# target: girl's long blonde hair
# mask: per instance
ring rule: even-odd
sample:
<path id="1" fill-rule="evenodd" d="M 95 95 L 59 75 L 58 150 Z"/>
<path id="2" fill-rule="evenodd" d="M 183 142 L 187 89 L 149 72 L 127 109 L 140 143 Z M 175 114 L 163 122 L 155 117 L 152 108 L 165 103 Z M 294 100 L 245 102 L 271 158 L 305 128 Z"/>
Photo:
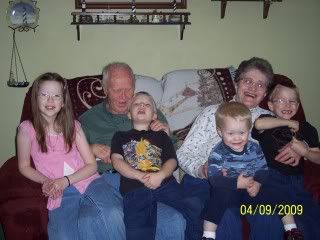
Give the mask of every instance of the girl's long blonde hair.
<path id="1" fill-rule="evenodd" d="M 32 117 L 31 121 L 36 132 L 36 138 L 40 147 L 41 152 L 47 152 L 48 148 L 46 142 L 46 130 L 48 123 L 45 118 L 41 114 L 39 108 L 38 100 L 39 90 L 42 83 L 48 81 L 53 81 L 57 82 L 61 84 L 64 105 L 63 106 L 57 115 L 54 121 L 54 127 L 56 131 L 62 133 L 64 138 L 65 144 L 67 151 L 71 150 L 73 143 L 75 139 L 75 129 L 74 118 L 71 101 L 66 81 L 63 77 L 56 73 L 47 72 L 41 75 L 33 82 L 31 96 L 32 113 Z"/>

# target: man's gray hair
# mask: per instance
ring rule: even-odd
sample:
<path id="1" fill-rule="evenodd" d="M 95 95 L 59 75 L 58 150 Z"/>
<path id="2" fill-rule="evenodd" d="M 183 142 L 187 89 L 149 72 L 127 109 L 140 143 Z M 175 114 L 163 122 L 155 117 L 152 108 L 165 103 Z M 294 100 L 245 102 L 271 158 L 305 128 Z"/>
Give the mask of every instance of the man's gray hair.
<path id="1" fill-rule="evenodd" d="M 110 72 L 111 71 L 115 69 L 122 69 L 127 70 L 132 77 L 134 85 L 135 85 L 135 77 L 132 69 L 127 63 L 121 62 L 112 62 L 105 66 L 102 70 L 102 84 L 104 88 L 107 83 L 107 82 Z"/>

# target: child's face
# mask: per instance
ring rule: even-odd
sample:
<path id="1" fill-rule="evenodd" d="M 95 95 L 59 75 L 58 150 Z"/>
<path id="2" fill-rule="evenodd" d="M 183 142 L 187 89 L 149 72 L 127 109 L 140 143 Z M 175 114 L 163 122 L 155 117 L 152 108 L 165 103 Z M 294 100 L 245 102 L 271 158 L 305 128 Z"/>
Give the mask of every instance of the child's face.
<path id="1" fill-rule="evenodd" d="M 40 86 L 38 94 L 38 105 L 40 112 L 42 115 L 47 121 L 54 120 L 57 115 L 61 109 L 64 105 L 63 98 L 62 84 L 58 82 L 54 81 L 44 81 Z"/>
<path id="2" fill-rule="evenodd" d="M 244 147 L 248 141 L 250 129 L 249 129 L 246 121 L 244 120 L 240 121 L 240 120 L 229 117 L 226 117 L 222 128 L 217 130 L 222 139 L 224 143 L 228 146 L 233 150 L 237 152 L 239 152 L 243 151 Z"/>
<path id="3" fill-rule="evenodd" d="M 139 95 L 135 97 L 134 98 L 131 104 L 130 110 L 128 115 L 130 119 L 131 119 L 136 123 L 144 123 L 149 124 L 154 120 L 158 117 L 157 116 L 154 109 L 153 103 L 149 96 L 145 95 Z"/>
<path id="4" fill-rule="evenodd" d="M 284 119 L 291 119 L 296 113 L 298 109 L 299 105 L 299 103 L 297 99 L 296 91 L 293 89 L 284 86 L 278 85 L 274 91 L 275 91 L 272 98 L 268 103 L 269 109 L 278 117 Z"/>

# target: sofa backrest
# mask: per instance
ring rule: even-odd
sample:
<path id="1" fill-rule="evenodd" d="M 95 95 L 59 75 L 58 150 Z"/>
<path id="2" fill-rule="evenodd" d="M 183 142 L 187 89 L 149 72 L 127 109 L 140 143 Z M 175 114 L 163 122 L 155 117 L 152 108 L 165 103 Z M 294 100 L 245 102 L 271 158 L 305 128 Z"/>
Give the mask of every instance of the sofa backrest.
<path id="1" fill-rule="evenodd" d="M 170 72 L 164 75 L 160 81 L 153 78 L 141 75 L 136 75 L 136 91 L 147 91 L 153 96 L 158 106 L 163 112 L 167 118 L 171 129 L 180 135 L 183 132 L 182 140 L 193 121 L 203 108 L 212 104 L 218 104 L 225 101 L 229 101 L 235 96 L 235 89 L 233 80 L 234 72 L 234 68 L 213 68 L 211 69 L 198 69 L 178 70 Z M 92 76 L 84 76 L 71 79 L 67 79 L 67 82 L 73 106 L 74 115 L 77 118 L 88 109 L 104 100 L 105 96 L 101 84 L 101 75 L 94 75 Z M 31 118 L 31 105 L 30 101 L 31 91 L 31 86 L 25 98 L 21 117 L 21 121 Z M 302 106 L 294 118 L 302 120 L 305 119 Z M 277 81 L 286 77 L 282 75 L 275 75 L 275 80 Z M 266 100 L 262 102 L 261 106 L 267 109 Z"/>

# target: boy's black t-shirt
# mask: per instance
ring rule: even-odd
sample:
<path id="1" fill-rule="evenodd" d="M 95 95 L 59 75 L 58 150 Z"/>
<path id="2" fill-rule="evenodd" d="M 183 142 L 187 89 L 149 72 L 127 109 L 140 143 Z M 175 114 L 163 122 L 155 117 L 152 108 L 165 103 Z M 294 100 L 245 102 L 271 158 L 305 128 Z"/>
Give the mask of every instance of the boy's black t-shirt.
<path id="1" fill-rule="evenodd" d="M 269 168 L 277 169 L 282 173 L 286 175 L 297 175 L 303 173 L 303 165 L 304 161 L 300 160 L 298 166 L 292 166 L 284 164 L 275 160 L 276 155 L 278 154 L 280 149 L 292 140 L 293 135 L 288 126 L 264 130 L 261 134 L 256 128 L 253 128 L 252 133 L 252 137 L 258 140 L 261 147 L 264 153 Z M 307 143 L 309 147 L 318 147 L 320 146 L 318 134 L 316 129 L 312 125 L 307 122 L 299 122 L 299 129 L 296 134 L 296 138 Z M 262 115 L 258 118 L 267 117 L 275 117 L 270 115 Z"/>
<path id="2" fill-rule="evenodd" d="M 177 158 L 175 150 L 171 140 L 165 132 L 160 131 L 144 130 L 140 131 L 133 129 L 132 130 L 116 132 L 112 139 L 111 150 L 111 154 L 116 153 L 122 155 L 124 159 L 132 168 L 145 172 L 154 172 L 159 171 L 161 167 L 167 160 L 172 158 L 176 160 Z M 121 176 L 120 183 L 120 191 L 122 194 L 134 189 L 145 186 L 139 181 Z M 172 176 L 162 181 L 165 182 L 174 177 Z"/>

